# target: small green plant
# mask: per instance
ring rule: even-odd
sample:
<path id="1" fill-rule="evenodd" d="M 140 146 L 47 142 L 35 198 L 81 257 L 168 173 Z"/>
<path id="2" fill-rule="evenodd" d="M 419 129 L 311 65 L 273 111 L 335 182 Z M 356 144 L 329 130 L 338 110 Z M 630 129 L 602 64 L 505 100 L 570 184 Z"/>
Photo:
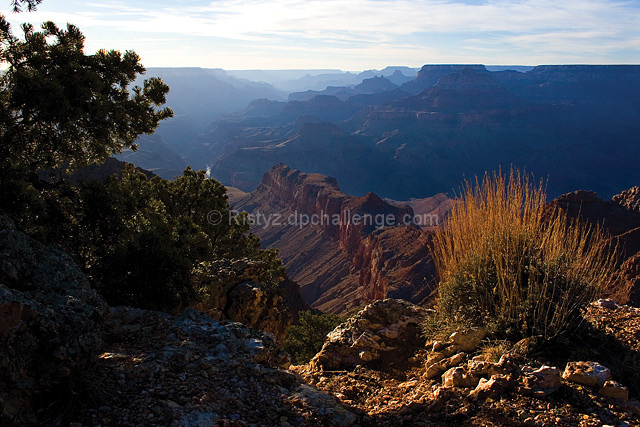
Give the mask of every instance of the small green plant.
<path id="1" fill-rule="evenodd" d="M 450 216 L 442 229 L 434 236 L 434 258 L 440 277 L 438 308 L 444 318 L 454 322 L 469 321 L 477 325 L 492 325 L 499 336 L 515 339 L 537 335 L 547 339 L 563 334 L 575 326 L 580 317 L 580 309 L 603 293 L 612 281 L 616 252 L 606 235 L 599 229 L 567 218 L 565 212 L 559 209 L 551 210 L 546 206 L 546 195 L 542 184 L 534 185 L 528 177 L 513 168 L 507 178 L 500 173 L 487 174 L 480 184 L 477 179 L 475 185 L 466 182 L 461 195 L 455 202 Z"/>
<path id="2" fill-rule="evenodd" d="M 345 320 L 343 317 L 333 314 L 313 314 L 307 310 L 299 313 L 299 324 L 290 327 L 283 348 L 291 357 L 294 364 L 304 364 L 310 361 L 321 349 L 328 333 L 334 329 Z"/>

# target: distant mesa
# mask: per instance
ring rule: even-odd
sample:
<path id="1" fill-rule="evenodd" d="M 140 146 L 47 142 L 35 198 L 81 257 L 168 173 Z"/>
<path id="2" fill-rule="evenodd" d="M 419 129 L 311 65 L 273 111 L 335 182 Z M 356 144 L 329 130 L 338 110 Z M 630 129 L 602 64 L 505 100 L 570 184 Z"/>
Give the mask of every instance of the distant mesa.
<path id="1" fill-rule="evenodd" d="M 413 94 L 417 94 L 428 88 L 433 86 L 443 77 L 449 74 L 458 73 L 466 69 L 478 72 L 488 72 L 484 65 L 454 64 L 449 65 L 426 65 L 421 68 L 414 80 L 407 82 L 402 85 L 402 89 Z"/>
<path id="2" fill-rule="evenodd" d="M 219 121 L 192 146 L 212 168 L 212 175 L 225 183 L 249 192 L 256 188 L 262 176 L 274 163 L 283 162 L 292 167 L 336 177 L 347 194 L 362 195 L 369 191 L 394 200 L 406 200 L 455 191 L 465 178 L 514 165 L 543 178 L 548 177 L 549 196 L 555 197 L 578 188 L 590 188 L 607 197 L 640 182 L 640 171 L 632 160 L 640 156 L 640 66 L 539 66 L 524 72 L 506 66 L 500 71 L 490 71 L 483 65 L 453 64 L 449 65 L 425 65 L 414 79 L 394 89 L 388 76 L 371 78 L 356 86 L 327 88 L 323 91 L 290 94 L 300 99 L 288 102 L 280 112 L 268 117 L 235 116 L 232 123 Z M 305 123 L 330 122 L 339 129 L 323 126 L 305 129 Z M 356 88 L 380 92 L 353 95 Z"/>
<path id="3" fill-rule="evenodd" d="M 355 95 L 372 94 L 398 89 L 399 85 L 392 82 L 390 78 L 394 76 L 397 81 L 402 81 L 404 76 L 401 73 L 392 75 L 389 79 L 382 76 L 374 76 L 370 78 L 363 79 L 361 83 L 352 87 L 343 87 L 329 86 L 325 89 L 321 91 L 316 91 L 312 90 L 301 92 L 296 92 L 289 94 L 289 101 L 300 101 L 311 100 L 315 97 L 323 95 L 329 95 L 334 96 L 344 101 Z"/>
<path id="4" fill-rule="evenodd" d="M 272 82 L 296 82 L 287 94 L 266 83 L 245 82 L 250 73 L 238 74 L 216 70 L 185 69 L 165 72 L 172 88 L 170 106 L 176 106 L 176 118 L 161 125 L 156 134 L 140 140 L 140 150 L 120 157 L 169 178 L 188 165 L 200 169 L 210 168 L 212 177 L 248 193 L 256 189 L 266 172 L 279 161 L 297 169 L 336 177 L 346 194 L 363 195 L 371 190 L 383 198 L 406 200 L 456 191 L 463 179 L 513 165 L 548 180 L 548 193 L 552 198 L 579 188 L 591 189 L 607 198 L 640 182 L 640 170 L 634 160 L 640 157 L 640 66 L 545 65 L 529 67 L 470 64 L 428 64 L 417 70 L 405 67 L 390 67 L 358 73 L 343 73 L 335 70 L 263 72 L 257 73 Z M 404 76 L 411 79 L 403 82 L 394 79 Z"/>

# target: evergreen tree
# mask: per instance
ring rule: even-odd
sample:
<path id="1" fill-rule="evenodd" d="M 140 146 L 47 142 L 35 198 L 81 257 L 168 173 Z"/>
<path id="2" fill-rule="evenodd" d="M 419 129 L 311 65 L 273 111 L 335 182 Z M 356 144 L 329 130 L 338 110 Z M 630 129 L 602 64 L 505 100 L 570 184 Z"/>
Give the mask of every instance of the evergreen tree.
<path id="1" fill-rule="evenodd" d="M 35 170 L 66 165 L 73 169 L 102 161 L 126 147 L 135 148 L 135 141 L 139 135 L 153 132 L 161 120 L 173 116 L 170 108 L 160 108 L 165 102 L 169 87 L 157 78 L 147 79 L 141 87 L 128 88 L 138 75 L 145 72 L 138 55 L 131 51 L 123 53 L 113 50 L 101 50 L 92 55 L 84 55 L 85 37 L 78 28 L 70 24 L 64 29 L 60 29 L 52 22 L 43 23 L 41 31 L 35 31 L 31 24 L 22 24 L 22 39 L 14 36 L 4 16 L 0 15 L 0 63 L 8 69 L 0 78 L 0 157 L 3 163 Z"/>

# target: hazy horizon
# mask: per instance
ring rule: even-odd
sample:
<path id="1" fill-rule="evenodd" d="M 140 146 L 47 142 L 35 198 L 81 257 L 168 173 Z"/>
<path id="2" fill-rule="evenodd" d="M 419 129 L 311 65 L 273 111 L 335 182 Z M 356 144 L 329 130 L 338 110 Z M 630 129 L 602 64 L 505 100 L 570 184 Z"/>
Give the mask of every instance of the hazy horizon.
<path id="1" fill-rule="evenodd" d="M 640 2 L 634 1 L 577 0 L 560 4 L 547 0 L 532 1 L 504 0 L 360 0 L 308 1 L 286 0 L 256 1 L 204 1 L 194 0 L 145 2 L 140 0 L 95 2 L 47 0 L 33 13 L 12 14 L 6 5 L 2 11 L 18 33 L 20 23 L 29 22 L 36 26 L 49 19 L 62 26 L 68 22 L 78 26 L 86 36 L 86 52 L 92 53 L 101 48 L 137 51 L 146 67 L 195 67 L 231 70 L 263 70 L 336 69 L 354 71 L 379 69 L 395 63 L 419 69 L 423 64 L 473 63 L 535 66 L 541 64 L 640 64 Z"/>

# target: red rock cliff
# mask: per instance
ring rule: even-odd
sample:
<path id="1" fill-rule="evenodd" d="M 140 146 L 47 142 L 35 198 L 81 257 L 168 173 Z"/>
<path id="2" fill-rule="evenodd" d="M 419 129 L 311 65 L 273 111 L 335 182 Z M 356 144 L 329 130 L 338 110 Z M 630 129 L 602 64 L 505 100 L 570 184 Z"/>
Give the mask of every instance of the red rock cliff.
<path id="1" fill-rule="evenodd" d="M 265 246 L 278 248 L 285 262 L 289 276 L 301 286 L 301 294 L 311 305 L 321 310 L 340 313 L 348 311 L 370 301 L 390 296 L 417 302 L 429 294 L 435 283 L 435 273 L 429 251 L 429 234 L 408 223 L 413 216 L 413 210 L 407 205 L 392 206 L 371 192 L 359 198 L 341 192 L 335 179 L 320 174 L 304 173 L 281 164 L 268 171 L 256 191 L 231 199 L 235 209 L 248 211 L 254 220 L 253 231 L 261 237 Z"/>

